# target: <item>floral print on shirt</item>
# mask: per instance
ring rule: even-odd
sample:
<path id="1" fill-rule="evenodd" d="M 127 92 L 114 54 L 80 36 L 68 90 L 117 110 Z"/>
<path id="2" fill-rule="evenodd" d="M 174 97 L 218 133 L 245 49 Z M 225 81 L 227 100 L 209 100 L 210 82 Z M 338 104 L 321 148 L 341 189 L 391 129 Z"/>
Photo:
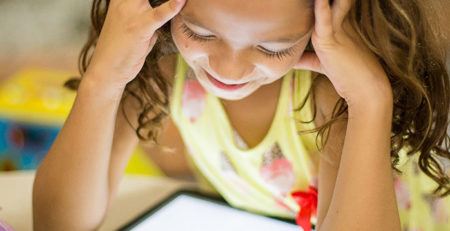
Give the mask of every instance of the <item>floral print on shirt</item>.
<path id="1" fill-rule="evenodd" d="M 409 187 L 408 186 L 404 181 L 399 178 L 395 178 L 394 183 L 394 187 L 398 205 L 401 209 L 408 210 L 411 208 L 410 193 Z"/>
<path id="2" fill-rule="evenodd" d="M 182 95 L 181 100 L 181 105 L 183 113 L 188 117 L 191 122 L 195 122 L 197 119 L 203 112 L 206 102 L 206 92 L 199 82 L 195 77 L 189 77 L 191 78 L 186 78 L 183 87 Z M 193 71 L 189 69 L 188 73 Z"/>
<path id="3" fill-rule="evenodd" d="M 449 221 L 449 214 L 448 209 L 450 208 L 447 208 L 443 199 L 436 196 L 434 196 L 430 194 L 423 194 L 422 197 L 423 199 L 429 207 L 431 211 L 431 218 L 432 218 L 434 222 L 441 224 L 447 224 Z"/>
<path id="4" fill-rule="evenodd" d="M 260 169 L 260 175 L 265 182 L 267 182 L 274 192 L 278 192 L 275 194 L 279 194 L 284 197 L 290 192 L 295 182 L 295 177 L 292 164 L 284 157 L 279 146 L 276 142 L 271 149 L 266 152 L 263 156 L 262 165 Z"/>

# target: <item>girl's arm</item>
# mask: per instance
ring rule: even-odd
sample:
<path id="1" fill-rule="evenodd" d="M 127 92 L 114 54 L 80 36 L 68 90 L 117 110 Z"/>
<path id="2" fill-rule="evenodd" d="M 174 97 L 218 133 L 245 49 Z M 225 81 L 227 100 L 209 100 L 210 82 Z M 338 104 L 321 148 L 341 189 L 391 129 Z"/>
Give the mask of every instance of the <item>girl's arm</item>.
<path id="1" fill-rule="evenodd" d="M 133 131 L 128 125 L 123 123 L 122 115 L 116 120 L 119 104 L 123 89 L 112 89 L 103 84 L 99 85 L 92 81 L 89 75 L 85 75 L 81 83 L 72 110 L 51 148 L 44 159 L 36 174 L 33 192 L 33 214 L 35 230 L 92 230 L 100 224 L 106 212 L 112 193 L 116 188 L 123 169 L 137 141 Z"/>
<path id="2" fill-rule="evenodd" d="M 37 172 L 33 190 L 33 217 L 35 230 L 94 230 L 101 224 L 118 184 L 120 177 L 137 142 L 135 135 L 118 110 L 123 92 L 127 83 L 134 79 L 142 68 L 157 39 L 156 30 L 166 23 L 180 11 L 184 4 L 184 0 L 179 1 L 171 0 L 153 8 L 148 1 L 138 1 L 110 0 L 108 4 L 106 17 L 102 26 L 101 31 L 88 67 L 79 87 L 77 96 L 70 114 Z M 129 115 L 136 114 L 134 110 Z"/>
<path id="3" fill-rule="evenodd" d="M 322 154 L 332 159 L 333 163 L 328 162 L 326 158 L 321 158 L 319 174 L 319 190 L 318 219 L 317 230 L 400 230 L 397 206 L 392 181 L 391 161 L 389 153 L 390 141 L 389 137 L 390 131 L 389 112 L 384 112 L 380 109 L 370 115 L 363 112 L 352 117 L 352 111 L 349 111 L 349 120 L 337 122 L 331 127 L 328 141 Z M 317 104 L 322 104 L 323 119 L 318 120 L 323 122 L 329 120 L 334 105 L 339 97 L 336 93 L 330 94 L 334 89 L 330 82 L 326 80 L 318 84 Z M 370 113 L 368 107 L 366 113 Z"/>
<path id="4" fill-rule="evenodd" d="M 393 183 L 390 156 L 390 140 L 393 104 L 393 95 L 389 80 L 382 66 L 375 55 L 369 50 L 359 35 L 352 27 L 346 16 L 353 4 L 353 0 L 334 0 L 332 7 L 328 0 L 315 0 L 315 24 L 311 39 L 315 52 L 305 52 L 295 67 L 314 71 L 324 74 L 330 81 L 337 94 L 345 100 L 348 106 L 348 118 L 345 128 L 341 127 L 340 131 L 330 134 L 332 143 L 326 145 L 335 146 L 344 139 L 341 153 L 337 152 L 339 161 L 336 168 L 322 160 L 323 165 L 319 168 L 319 194 L 326 194 L 319 197 L 319 215 L 318 230 L 401 230 Z M 336 100 L 331 104 L 323 104 L 318 106 L 325 112 L 334 106 Z M 345 137 L 335 136 L 344 133 L 341 129 L 345 129 Z"/>

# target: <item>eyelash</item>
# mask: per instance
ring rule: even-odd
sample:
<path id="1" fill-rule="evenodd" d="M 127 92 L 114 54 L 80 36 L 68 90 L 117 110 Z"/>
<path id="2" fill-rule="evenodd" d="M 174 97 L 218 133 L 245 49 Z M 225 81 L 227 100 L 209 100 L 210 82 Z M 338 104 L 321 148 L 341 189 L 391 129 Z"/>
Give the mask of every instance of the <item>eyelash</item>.
<path id="1" fill-rule="evenodd" d="M 295 47 L 291 47 L 289 48 L 281 51 L 275 52 L 262 48 L 262 53 L 267 56 L 271 58 L 275 58 L 276 57 L 281 60 L 283 57 L 287 56 L 291 56 L 293 55 L 295 51 Z M 205 42 L 213 39 L 212 36 L 203 36 L 198 34 L 193 31 L 183 23 L 181 26 L 183 33 L 187 35 L 188 37 L 189 38 L 199 42 Z"/>

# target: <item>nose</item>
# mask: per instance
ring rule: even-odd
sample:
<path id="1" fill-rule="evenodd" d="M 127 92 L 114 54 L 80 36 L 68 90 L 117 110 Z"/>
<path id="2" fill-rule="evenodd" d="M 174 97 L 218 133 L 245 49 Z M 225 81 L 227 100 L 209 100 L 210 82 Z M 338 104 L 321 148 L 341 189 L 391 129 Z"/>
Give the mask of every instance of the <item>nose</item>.
<path id="1" fill-rule="evenodd" d="M 218 76 L 214 76 L 220 78 L 219 80 L 229 84 L 240 83 L 243 81 L 248 81 L 247 77 L 252 73 L 255 67 L 252 63 L 248 55 L 245 50 L 221 49 L 221 51 L 209 56 L 209 64 L 212 70 Z"/>

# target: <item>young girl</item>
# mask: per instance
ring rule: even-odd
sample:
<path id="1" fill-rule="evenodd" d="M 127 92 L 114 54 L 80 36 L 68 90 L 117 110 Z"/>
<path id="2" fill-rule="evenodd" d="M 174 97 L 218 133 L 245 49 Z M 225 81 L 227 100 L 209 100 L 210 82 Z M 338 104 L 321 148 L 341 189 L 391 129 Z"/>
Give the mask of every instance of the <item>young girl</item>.
<path id="1" fill-rule="evenodd" d="M 68 85 L 78 89 L 78 94 L 68 119 L 36 174 L 33 196 L 34 226 L 36 230 L 92 230 L 100 225 L 116 192 L 119 181 L 128 160 L 139 139 L 153 141 L 183 153 L 182 140 L 195 171 L 233 206 L 257 213 L 295 219 L 306 230 L 351 230 L 449 230 L 449 174 L 445 168 L 450 158 L 446 129 L 448 125 L 450 91 L 448 74 L 444 64 L 445 54 L 420 1 L 338 0 L 333 1 L 321 0 L 187 0 L 94 0 L 92 12 L 93 28 L 80 60 L 83 78 L 79 81 L 69 81 Z M 159 149 L 152 149 L 150 155 L 160 153 Z"/>

